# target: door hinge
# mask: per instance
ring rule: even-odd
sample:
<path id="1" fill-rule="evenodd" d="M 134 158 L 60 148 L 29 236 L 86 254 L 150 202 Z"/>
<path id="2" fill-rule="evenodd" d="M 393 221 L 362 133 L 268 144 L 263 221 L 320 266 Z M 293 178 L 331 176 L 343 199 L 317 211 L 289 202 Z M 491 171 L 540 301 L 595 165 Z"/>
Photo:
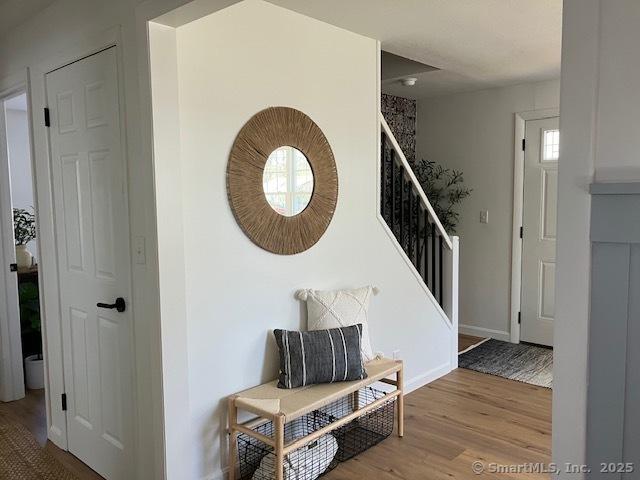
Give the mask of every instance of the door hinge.
<path id="1" fill-rule="evenodd" d="M 17 272 L 18 268 L 17 264 L 15 263 L 13 263 L 9 265 L 9 267 L 11 272 Z"/>
<path id="2" fill-rule="evenodd" d="M 64 393 L 61 395 L 62 411 L 67 411 L 67 397 L 66 393 Z"/>
<path id="3" fill-rule="evenodd" d="M 522 151 L 525 151 L 526 143 L 526 139 L 523 138 L 522 141 Z"/>
<path id="4" fill-rule="evenodd" d="M 522 227 L 521 225 L 519 234 L 521 239 L 523 238 L 523 225 Z"/>
<path id="5" fill-rule="evenodd" d="M 521 312 L 518 312 L 518 324 L 521 324 Z"/>
<path id="6" fill-rule="evenodd" d="M 44 108 L 44 122 L 46 127 L 50 127 L 50 112 L 49 108 Z"/>

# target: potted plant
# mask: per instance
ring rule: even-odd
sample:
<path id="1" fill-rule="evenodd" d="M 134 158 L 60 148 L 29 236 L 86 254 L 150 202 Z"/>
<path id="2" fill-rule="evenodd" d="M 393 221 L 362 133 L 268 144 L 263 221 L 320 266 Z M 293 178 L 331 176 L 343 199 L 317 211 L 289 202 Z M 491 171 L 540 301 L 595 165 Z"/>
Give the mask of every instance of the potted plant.
<path id="1" fill-rule="evenodd" d="M 25 268 L 31 267 L 33 262 L 33 255 L 27 249 L 27 244 L 36 238 L 36 232 L 35 215 L 26 209 L 14 208 L 13 213 L 14 233 L 16 249 L 16 262 L 18 267 Z"/>
<path id="2" fill-rule="evenodd" d="M 451 234 L 455 233 L 459 222 L 459 208 L 464 199 L 471 195 L 473 190 L 463 185 L 464 181 L 462 171 L 443 167 L 434 161 L 423 159 L 415 163 L 413 167 L 416 176 L 440 221 L 447 232 Z"/>
<path id="3" fill-rule="evenodd" d="M 44 371 L 42 349 L 41 320 L 40 314 L 39 297 L 37 284 L 33 283 L 22 283 L 19 287 L 20 315 L 21 326 L 23 342 L 23 347 L 27 356 L 24 362 L 25 366 L 24 368 L 27 389 L 39 389 L 44 388 Z"/>

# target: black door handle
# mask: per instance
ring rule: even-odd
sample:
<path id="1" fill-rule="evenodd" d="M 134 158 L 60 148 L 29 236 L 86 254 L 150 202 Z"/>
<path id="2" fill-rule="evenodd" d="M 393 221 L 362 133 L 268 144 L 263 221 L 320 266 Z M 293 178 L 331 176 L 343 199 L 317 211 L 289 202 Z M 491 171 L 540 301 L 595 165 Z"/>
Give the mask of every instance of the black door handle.
<path id="1" fill-rule="evenodd" d="M 119 312 L 121 313 L 125 311 L 126 309 L 126 304 L 124 298 L 120 297 L 119 296 L 113 304 L 97 303 L 97 307 L 101 308 L 110 309 L 115 309 Z"/>

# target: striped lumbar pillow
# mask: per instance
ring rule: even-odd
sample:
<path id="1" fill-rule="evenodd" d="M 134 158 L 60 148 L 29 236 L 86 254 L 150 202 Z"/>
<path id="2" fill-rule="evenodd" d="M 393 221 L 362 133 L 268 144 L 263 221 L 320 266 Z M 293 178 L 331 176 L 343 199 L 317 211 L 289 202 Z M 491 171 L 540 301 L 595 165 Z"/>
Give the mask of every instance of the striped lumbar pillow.
<path id="1" fill-rule="evenodd" d="M 314 384 L 365 379 L 367 375 L 363 365 L 361 353 L 362 324 L 352 326 L 323 330 L 304 332 L 275 329 L 274 334 L 280 352 L 280 371 L 278 387 L 289 389 Z"/>

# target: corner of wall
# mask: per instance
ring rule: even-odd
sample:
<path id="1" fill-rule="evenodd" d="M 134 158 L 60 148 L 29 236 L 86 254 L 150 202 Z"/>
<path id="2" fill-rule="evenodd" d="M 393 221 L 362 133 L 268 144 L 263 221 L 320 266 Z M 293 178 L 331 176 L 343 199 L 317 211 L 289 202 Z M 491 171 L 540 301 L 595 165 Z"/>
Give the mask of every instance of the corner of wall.
<path id="1" fill-rule="evenodd" d="M 179 102 L 176 29 L 155 23 L 149 23 L 149 39 L 152 98 L 156 208 L 157 208 L 158 256 L 162 358 L 162 372 L 164 419 L 165 469 L 167 478 L 180 478 L 187 470 L 189 428 L 182 415 L 189 410 L 188 365 L 188 345 L 186 323 L 185 267 L 181 163 Z"/>

